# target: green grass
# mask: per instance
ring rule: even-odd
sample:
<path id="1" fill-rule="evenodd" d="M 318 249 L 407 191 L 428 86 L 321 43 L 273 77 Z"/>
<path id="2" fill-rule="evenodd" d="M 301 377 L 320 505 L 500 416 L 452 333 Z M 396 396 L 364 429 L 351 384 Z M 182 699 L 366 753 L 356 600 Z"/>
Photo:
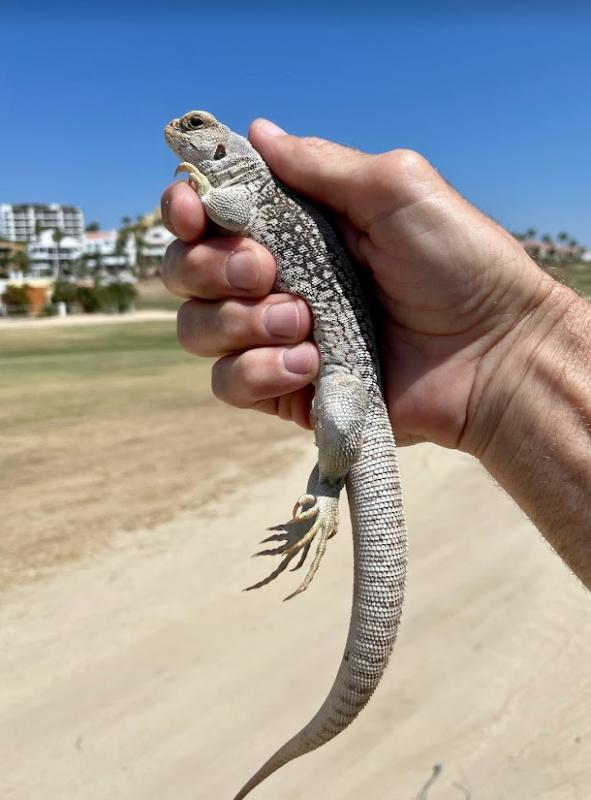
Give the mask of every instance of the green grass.
<path id="1" fill-rule="evenodd" d="M 587 264 L 560 266 L 550 268 L 550 273 L 558 280 L 574 289 L 591 300 L 591 265 Z"/>
<path id="2" fill-rule="evenodd" d="M 166 322 L 133 323 L 46 328 L 34 330 L 0 330 L 0 421 L 5 432 L 44 421 L 55 423 L 77 417 L 126 412 L 136 409 L 144 411 L 188 406 L 209 396 L 209 362 L 192 358 L 182 351 L 177 341 L 174 321 Z"/>
<path id="3" fill-rule="evenodd" d="M 591 298 L 591 268 L 587 272 L 581 273 L 572 273 L 569 277 L 569 283 L 580 292 L 590 298 Z"/>
<path id="4" fill-rule="evenodd" d="M 137 285 L 138 295 L 135 305 L 136 309 L 141 310 L 172 310 L 176 311 L 183 301 L 183 300 L 170 294 L 164 287 L 160 279 L 141 280 Z"/>

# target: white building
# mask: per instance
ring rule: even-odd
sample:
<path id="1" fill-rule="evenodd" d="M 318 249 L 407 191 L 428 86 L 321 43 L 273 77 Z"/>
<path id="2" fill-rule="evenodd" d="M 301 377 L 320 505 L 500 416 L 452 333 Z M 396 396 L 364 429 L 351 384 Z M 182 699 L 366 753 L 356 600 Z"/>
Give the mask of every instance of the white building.
<path id="1" fill-rule="evenodd" d="M 121 246 L 118 245 L 118 234 L 116 230 L 106 231 L 86 232 L 80 237 L 65 236 L 57 243 L 54 238 L 54 231 L 45 229 L 27 248 L 30 274 L 34 277 L 67 277 L 79 273 L 96 274 L 119 274 L 134 267 L 136 258 L 135 242 L 133 236 L 128 236 Z"/>
<path id="2" fill-rule="evenodd" d="M 119 244 L 119 235 L 117 229 L 107 231 L 88 231 L 83 234 L 83 244 L 86 264 L 89 269 L 103 269 L 109 271 L 116 271 L 134 268 L 136 261 L 136 247 L 134 235 L 129 235 Z"/>
<path id="3" fill-rule="evenodd" d="M 176 238 L 161 223 L 157 223 L 148 228 L 143 232 L 140 247 L 140 254 L 142 258 L 148 261 L 152 264 L 158 264 L 162 263 L 167 246 Z"/>
<path id="4" fill-rule="evenodd" d="M 58 244 L 54 239 L 54 232 L 50 230 L 45 230 L 38 235 L 37 239 L 29 244 L 27 248 L 30 274 L 34 277 L 56 277 L 70 275 L 83 253 L 83 244 L 80 238 L 68 236 L 64 236 Z"/>
<path id="5" fill-rule="evenodd" d="M 68 236 L 82 236 L 84 229 L 84 218 L 81 209 L 75 206 L 55 204 L 0 204 L 0 237 L 12 241 L 19 241 L 34 242 L 37 232 L 46 229 L 56 229 Z"/>

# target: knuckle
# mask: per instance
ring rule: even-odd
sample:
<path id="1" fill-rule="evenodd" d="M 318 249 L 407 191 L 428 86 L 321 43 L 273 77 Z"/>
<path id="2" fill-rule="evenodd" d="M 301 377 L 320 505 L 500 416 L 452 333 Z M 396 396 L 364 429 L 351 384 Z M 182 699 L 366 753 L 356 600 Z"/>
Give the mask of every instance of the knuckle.
<path id="1" fill-rule="evenodd" d="M 179 264 L 182 258 L 183 245 L 179 240 L 175 240 L 167 247 L 160 272 L 161 279 L 167 290 L 173 293 L 178 293 L 181 288 L 179 277 Z"/>
<path id="2" fill-rule="evenodd" d="M 177 315 L 177 338 L 182 348 L 191 352 L 194 339 L 194 332 L 195 328 L 194 321 L 194 305 L 192 301 L 188 301 L 179 308 Z"/>
<path id="3" fill-rule="evenodd" d="M 214 396 L 219 400 L 226 402 L 225 392 L 224 387 L 225 387 L 224 374 L 225 364 L 226 358 L 220 358 L 214 364 L 211 373 L 211 389 Z"/>
<path id="4" fill-rule="evenodd" d="M 233 372 L 232 377 L 235 381 L 237 387 L 241 387 L 244 395 L 248 395 L 250 402 L 257 398 L 257 386 L 260 381 L 259 371 L 255 369 L 253 363 L 254 359 L 253 355 L 253 351 L 246 351 L 236 358 L 233 365 Z"/>
<path id="5" fill-rule="evenodd" d="M 274 394 L 275 382 L 275 369 L 274 369 L 276 353 L 274 348 L 256 348 L 248 350 L 236 357 L 233 365 L 232 378 L 236 391 L 237 405 L 244 407 L 251 407 L 253 403 Z"/>
<path id="6" fill-rule="evenodd" d="M 226 300 L 220 304 L 217 316 L 217 321 L 220 329 L 223 333 L 224 338 L 233 344 L 246 340 L 248 335 L 251 331 L 250 316 L 243 304 L 232 300 Z"/>
<path id="7" fill-rule="evenodd" d="M 252 402 L 247 396 L 240 378 L 240 358 L 233 356 L 224 356 L 216 361 L 212 367 L 211 378 L 211 387 L 213 395 L 219 400 L 229 405 L 240 408 L 247 408 L 251 406 Z"/>
<path id="8" fill-rule="evenodd" d="M 423 176 L 428 172 L 433 172 L 433 168 L 428 160 L 418 152 L 411 149 L 399 148 L 377 157 L 384 162 L 382 166 L 396 176 L 409 177 L 419 177 Z"/>
<path id="9" fill-rule="evenodd" d="M 192 354 L 204 357 L 220 354 L 208 336 L 206 336 L 206 326 L 204 322 L 204 312 L 197 301 L 189 300 L 181 306 L 177 314 L 177 338 L 182 348 Z"/>

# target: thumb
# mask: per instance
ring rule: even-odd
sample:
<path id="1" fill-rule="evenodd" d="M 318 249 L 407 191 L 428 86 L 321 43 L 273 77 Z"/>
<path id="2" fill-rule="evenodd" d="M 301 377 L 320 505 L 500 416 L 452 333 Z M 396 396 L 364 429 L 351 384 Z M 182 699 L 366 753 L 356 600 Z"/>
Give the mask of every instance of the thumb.
<path id="1" fill-rule="evenodd" d="M 273 123 L 259 118 L 252 123 L 249 134 L 251 142 L 277 177 L 291 188 L 306 195 L 312 199 L 348 216 L 355 222 L 360 222 L 356 209 L 361 209 L 365 199 L 367 181 L 366 166 L 376 157 L 318 138 L 302 138 L 289 135 Z"/>

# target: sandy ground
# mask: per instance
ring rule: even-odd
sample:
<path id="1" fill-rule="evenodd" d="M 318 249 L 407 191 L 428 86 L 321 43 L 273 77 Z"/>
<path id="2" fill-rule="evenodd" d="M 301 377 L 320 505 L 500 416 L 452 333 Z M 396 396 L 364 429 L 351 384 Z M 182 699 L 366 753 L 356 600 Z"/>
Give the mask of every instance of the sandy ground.
<path id="1" fill-rule="evenodd" d="M 299 435 L 296 427 L 259 413 L 235 413 L 211 399 L 209 395 L 189 408 L 154 410 L 112 414 L 89 420 L 83 416 L 57 425 L 52 421 L 0 438 L 1 458 L 5 474 L 0 473 L 0 589 L 43 577 L 69 562 L 101 552 L 118 532 L 134 535 L 139 528 L 151 529 L 181 512 L 196 513 L 221 491 L 226 492 L 282 469 L 294 455 L 290 442 Z"/>
<path id="2" fill-rule="evenodd" d="M 16 318 L 8 318 L 0 319 L 0 330 L 36 329 L 96 325 L 176 320 L 176 312 L 171 310 L 159 309 L 140 310 L 122 314 L 107 314 L 99 313 L 90 315 L 84 314 L 76 314 L 62 317 Z"/>
<path id="3" fill-rule="evenodd" d="M 151 530 L 113 537 L 110 548 L 65 565 L 38 581 L 4 590 L 0 615 L 0 796 L 5 800 L 220 800 L 229 799 L 256 766 L 317 709 L 335 674 L 345 637 L 350 600 L 351 556 L 349 528 L 344 523 L 308 593 L 285 605 L 280 600 L 297 582 L 294 574 L 260 592 L 241 594 L 240 588 L 262 574 L 268 562 L 248 559 L 265 526 L 280 521 L 303 486 L 314 453 L 304 437 L 290 438 L 291 465 L 284 459 L 260 481 L 235 480 L 201 506 Z M 325 748 L 283 769 L 252 796 L 258 800 L 353 800 L 530 800 L 588 800 L 591 794 L 591 600 L 522 516 L 468 457 L 421 445 L 402 453 L 411 540 L 409 586 L 404 622 L 389 671 L 373 702 L 349 731 Z M 429 787 L 425 787 L 435 763 L 443 766 Z"/>

